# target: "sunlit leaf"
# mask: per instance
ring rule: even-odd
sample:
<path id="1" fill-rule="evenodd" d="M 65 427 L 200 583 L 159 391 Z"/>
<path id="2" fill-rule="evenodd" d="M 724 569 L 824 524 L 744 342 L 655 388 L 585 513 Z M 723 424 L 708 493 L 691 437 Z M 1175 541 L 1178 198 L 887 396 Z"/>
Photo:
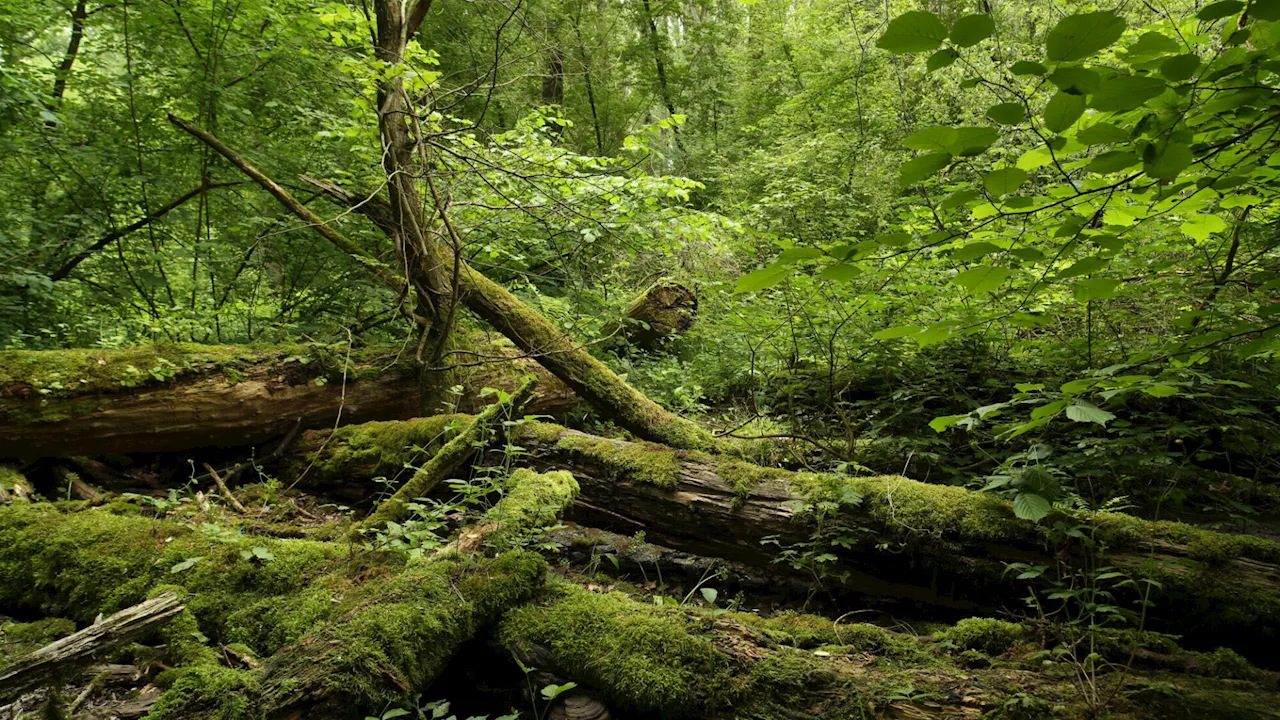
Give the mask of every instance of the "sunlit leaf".
<path id="1" fill-rule="evenodd" d="M 935 14 L 925 11 L 911 11 L 894 18 L 876 43 L 877 47 L 897 54 L 921 52 L 938 48 L 948 36 L 946 27 Z"/>
<path id="2" fill-rule="evenodd" d="M 1086 59 L 1112 44 L 1121 37 L 1126 27 L 1126 22 L 1112 11 L 1102 11 L 1092 13 L 1071 15 L 1060 21 L 1049 33 L 1046 40 L 1046 56 L 1050 61 L 1065 62 Z"/>
<path id="3" fill-rule="evenodd" d="M 957 20 L 951 29 L 950 36 L 952 43 L 959 47 L 964 48 L 972 46 L 992 35 L 995 29 L 995 23 L 990 14 L 983 13 L 966 15 Z"/>

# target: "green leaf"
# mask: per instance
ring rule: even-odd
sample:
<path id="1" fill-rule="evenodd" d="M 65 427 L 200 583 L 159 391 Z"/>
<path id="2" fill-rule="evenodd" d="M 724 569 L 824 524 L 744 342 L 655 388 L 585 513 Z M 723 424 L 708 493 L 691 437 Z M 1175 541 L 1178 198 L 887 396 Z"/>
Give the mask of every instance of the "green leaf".
<path id="1" fill-rule="evenodd" d="M 1101 122 L 1088 126 L 1076 132 L 1076 140 L 1088 146 L 1103 144 L 1126 142 L 1129 138 L 1129 133 L 1110 123 Z"/>
<path id="2" fill-rule="evenodd" d="M 753 292 L 770 287 L 778 283 L 791 274 L 790 268 L 775 263 L 747 274 L 738 279 L 735 292 L 740 293 Z"/>
<path id="3" fill-rule="evenodd" d="M 793 264 L 802 260 L 819 258 L 824 256 L 823 252 L 817 248 L 805 247 L 798 248 L 788 248 L 781 253 L 774 264 Z"/>
<path id="4" fill-rule="evenodd" d="M 922 52 L 938 48 L 947 37 L 946 27 L 935 14 L 925 11 L 911 11 L 897 17 L 890 22 L 885 32 L 876 42 L 877 47 L 898 54 Z"/>
<path id="5" fill-rule="evenodd" d="M 957 285 L 968 290 L 973 294 L 994 292 L 1007 279 L 1012 275 L 1012 271 L 1004 267 L 992 266 L 979 266 L 957 274 L 951 281 Z"/>
<path id="6" fill-rule="evenodd" d="M 951 258 L 959 262 L 969 262 L 980 258 L 999 250 L 997 246 L 988 242 L 975 242 L 966 245 L 951 252 Z"/>
<path id="7" fill-rule="evenodd" d="M 251 553 L 252 551 L 253 556 L 262 561 L 267 562 L 272 561 L 276 559 L 273 553 L 268 548 L 260 546 L 252 547 Z"/>
<path id="8" fill-rule="evenodd" d="M 841 282 L 848 282 L 862 275 L 863 271 L 859 266 L 843 263 L 837 263 L 826 268 L 822 271 L 818 273 L 817 277 L 824 280 L 831 280 Z"/>
<path id="9" fill-rule="evenodd" d="M 970 47 L 991 36 L 995 29 L 995 24 L 990 14 L 982 13 L 965 15 L 955 22 L 950 33 L 951 42 L 959 47 L 964 48 Z"/>
<path id="10" fill-rule="evenodd" d="M 1254 19 L 1268 21 L 1280 21 L 1280 0 L 1253 0 L 1248 9 L 1248 15 Z"/>
<path id="11" fill-rule="evenodd" d="M 1112 44 L 1121 37 L 1126 27 L 1126 22 L 1112 11 L 1102 11 L 1092 13 L 1071 15 L 1063 19 L 1050 31 L 1046 40 L 1046 56 L 1050 61 L 1067 62 L 1086 59 Z"/>
<path id="12" fill-rule="evenodd" d="M 1080 118 L 1084 111 L 1086 103 L 1085 96 L 1072 94 L 1059 90 L 1046 105 L 1043 112 L 1043 116 L 1045 128 L 1051 132 L 1060 133 L 1068 129 Z"/>
<path id="13" fill-rule="evenodd" d="M 1223 0 L 1204 7 L 1196 16 L 1198 20 L 1209 22 L 1217 20 L 1235 14 L 1244 8 L 1244 3 L 1237 0 Z"/>
<path id="14" fill-rule="evenodd" d="M 950 164 L 952 157 L 948 152 L 923 155 L 915 158 L 903 164 L 900 169 L 899 183 L 904 186 L 909 186 L 924 180 L 942 170 Z"/>
<path id="15" fill-rule="evenodd" d="M 1144 163 L 1144 170 L 1148 176 L 1158 179 L 1172 181 L 1187 167 L 1191 164 L 1193 157 L 1189 144 L 1178 142 L 1170 142 L 1161 149 L 1154 152 L 1154 157 Z"/>
<path id="16" fill-rule="evenodd" d="M 1115 296 L 1120 285 L 1119 281 L 1108 278 L 1091 278 L 1078 281 L 1072 285 L 1073 296 L 1080 302 L 1109 299 Z"/>
<path id="17" fill-rule="evenodd" d="M 712 604 L 716 602 L 718 596 L 718 592 L 715 588 L 704 587 L 699 590 L 707 603 Z"/>
<path id="18" fill-rule="evenodd" d="M 872 339 L 877 340 L 886 340 L 899 338 L 917 334 L 924 329 L 919 326 L 900 326 L 898 327 L 889 328 L 877 332 L 872 335 Z"/>
<path id="19" fill-rule="evenodd" d="M 1095 256 L 1090 256 L 1080 260 L 1058 274 L 1057 278 L 1061 280 L 1093 273 L 1104 268 L 1109 264 L 1108 260 Z"/>
<path id="20" fill-rule="evenodd" d="M 171 574 L 175 574 L 183 572 L 191 568 L 196 564 L 204 559 L 204 556 L 196 556 L 194 557 L 188 558 L 172 566 L 170 569 Z"/>
<path id="21" fill-rule="evenodd" d="M 1200 67 L 1200 57 L 1194 53 L 1186 53 L 1167 58 L 1159 65 L 1159 73 L 1172 82 L 1179 82 L 1191 78 Z"/>
<path id="22" fill-rule="evenodd" d="M 990 108 L 986 111 L 986 116 L 993 121 L 1003 125 L 1019 125 L 1025 118 L 1025 107 L 1020 103 L 1009 102 L 995 105 Z"/>
<path id="23" fill-rule="evenodd" d="M 930 72 L 946 67 L 954 63 L 959 56 L 957 52 L 950 48 L 942 48 L 931 54 L 926 63 L 926 69 Z"/>
<path id="24" fill-rule="evenodd" d="M 903 141 L 908 148 L 929 152 L 944 152 L 954 156 L 969 156 L 979 154 L 993 144 L 999 137 L 993 128 L 932 126 L 912 133 Z"/>
<path id="25" fill-rule="evenodd" d="M 944 416 L 936 417 L 929 422 L 929 427 L 939 434 L 969 416 L 965 415 L 950 415 Z"/>
<path id="26" fill-rule="evenodd" d="M 1087 167 L 1088 171 L 1101 174 L 1105 174 L 1117 172 L 1133 167 L 1141 163 L 1140 159 L 1136 154 L 1126 151 L 1109 151 L 1094 158 Z"/>
<path id="27" fill-rule="evenodd" d="M 1138 40 L 1126 48 L 1127 56 L 1131 60 L 1142 57 L 1151 57 L 1179 52 L 1183 48 L 1176 40 L 1162 33 L 1154 31 L 1147 31 Z"/>
<path id="28" fill-rule="evenodd" d="M 1049 78 L 1050 82 L 1062 91 L 1077 95 L 1088 94 L 1094 92 L 1100 87 L 1101 77 L 1099 73 L 1093 70 L 1074 66 L 1065 66 L 1056 70 Z"/>
<path id="29" fill-rule="evenodd" d="M 1037 407 L 1033 409 L 1030 415 L 1033 420 L 1047 420 L 1061 411 L 1069 404 L 1070 400 L 1057 400 Z"/>
<path id="30" fill-rule="evenodd" d="M 1035 75 L 1044 75 L 1048 73 L 1047 68 L 1041 63 L 1023 60 L 1015 62 L 1010 69 L 1013 74 L 1018 76 Z"/>
<path id="31" fill-rule="evenodd" d="M 1078 394 L 1086 391 L 1095 385 L 1099 380 L 1095 378 L 1083 378 L 1071 381 L 1060 386 L 1060 391 L 1069 394 Z"/>
<path id="32" fill-rule="evenodd" d="M 1182 224 L 1180 228 L 1183 233 L 1198 241 L 1202 242 L 1208 239 L 1213 233 L 1225 231 L 1228 227 L 1219 215 L 1209 214 L 1201 214 L 1193 217 Z"/>
<path id="33" fill-rule="evenodd" d="M 1037 522 L 1047 516 L 1052 508 L 1051 503 L 1042 496 L 1031 493 L 1020 493 L 1014 498 L 1013 507 L 1015 515 L 1022 519 Z"/>
<path id="34" fill-rule="evenodd" d="M 1082 400 L 1078 400 L 1066 409 L 1066 414 L 1068 418 L 1076 422 L 1085 423 L 1096 423 L 1103 426 L 1109 421 L 1115 418 L 1114 414 L 1102 409 L 1091 403 Z"/>
<path id="35" fill-rule="evenodd" d="M 1134 109 L 1164 92 L 1167 86 L 1165 82 L 1158 78 L 1143 76 L 1119 75 L 1104 81 L 1090 99 L 1090 106 L 1097 110 L 1107 112 L 1122 112 Z"/>
<path id="36" fill-rule="evenodd" d="M 1007 195 L 1016 191 L 1027 179 L 1027 172 L 1015 167 L 992 170 L 983 179 L 983 184 L 989 193 L 999 196 Z"/>

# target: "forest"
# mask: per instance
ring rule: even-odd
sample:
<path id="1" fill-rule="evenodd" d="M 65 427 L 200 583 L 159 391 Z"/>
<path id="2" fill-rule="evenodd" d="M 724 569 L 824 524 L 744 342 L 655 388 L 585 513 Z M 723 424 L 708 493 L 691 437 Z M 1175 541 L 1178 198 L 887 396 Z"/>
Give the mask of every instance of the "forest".
<path id="1" fill-rule="evenodd" d="M 0 720 L 644 720 L 959 720 L 1280 718 L 1280 119 L 1280 0 L 0 0 Z"/>

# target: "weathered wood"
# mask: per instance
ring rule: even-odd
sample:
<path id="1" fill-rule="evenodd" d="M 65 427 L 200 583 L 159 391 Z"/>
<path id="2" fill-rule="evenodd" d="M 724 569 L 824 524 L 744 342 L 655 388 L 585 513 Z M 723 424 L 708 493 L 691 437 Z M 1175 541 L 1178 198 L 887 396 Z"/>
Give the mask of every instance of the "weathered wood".
<path id="1" fill-rule="evenodd" d="M 0 702 L 6 702 L 58 679 L 72 669 L 95 659 L 110 651 L 136 639 L 158 627 L 182 612 L 184 607 L 175 593 L 167 592 L 115 614 L 85 629 L 54 642 L 28 655 L 0 671 Z"/>
<path id="2" fill-rule="evenodd" d="M 625 321 L 611 323 L 602 330 L 607 334 L 619 333 L 632 344 L 645 349 L 658 348 L 664 341 L 688 331 L 695 323 L 697 312 L 697 297 L 691 289 L 677 283 L 659 282 L 646 289 L 635 298 L 624 313 Z"/>
<path id="3" fill-rule="evenodd" d="M 301 346 L 273 348 L 185 345 L 109 350 L 0 352 L 0 457 L 31 458 L 115 453 L 175 451 L 200 447 L 245 445 L 265 442 L 297 428 L 332 427 L 336 424 L 407 418 L 418 415 L 416 371 L 402 361 L 401 348 L 365 348 L 352 353 L 344 376 L 345 352 L 323 361 L 314 349 Z M 567 409 L 578 402 L 569 389 L 529 360 L 504 359 L 504 349 L 478 336 L 473 347 L 484 355 L 483 362 L 466 369 L 461 409 L 473 413 L 483 405 L 478 390 L 489 386 L 513 391 L 516 380 L 529 373 L 540 376 L 539 396 L 531 403 L 530 412 L 549 413 Z"/>

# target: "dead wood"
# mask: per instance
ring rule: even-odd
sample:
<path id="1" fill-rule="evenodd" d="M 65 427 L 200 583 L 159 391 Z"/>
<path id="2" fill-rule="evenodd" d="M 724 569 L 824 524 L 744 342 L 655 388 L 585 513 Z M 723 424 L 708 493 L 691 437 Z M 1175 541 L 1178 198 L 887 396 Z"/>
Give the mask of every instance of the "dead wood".
<path id="1" fill-rule="evenodd" d="M 164 593 L 153 598 L 115 614 L 87 628 L 35 651 L 0 671 L 0 702 L 8 701 L 56 680 L 73 668 L 88 662 L 139 637 L 165 623 L 185 609 L 175 593 Z"/>

